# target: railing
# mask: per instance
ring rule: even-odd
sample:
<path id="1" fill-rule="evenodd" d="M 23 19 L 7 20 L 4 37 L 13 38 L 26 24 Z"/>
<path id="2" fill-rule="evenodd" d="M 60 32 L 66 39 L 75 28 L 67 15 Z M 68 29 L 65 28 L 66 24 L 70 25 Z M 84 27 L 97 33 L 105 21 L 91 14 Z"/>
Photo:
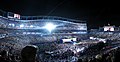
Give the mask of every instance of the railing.
<path id="1" fill-rule="evenodd" d="M 44 19 L 57 20 L 69 21 L 73 22 L 77 22 L 86 23 L 86 21 L 77 20 L 65 18 L 61 17 L 53 16 L 22 16 L 21 15 L 20 20 L 36 20 L 43 19 L 44 21 Z"/>

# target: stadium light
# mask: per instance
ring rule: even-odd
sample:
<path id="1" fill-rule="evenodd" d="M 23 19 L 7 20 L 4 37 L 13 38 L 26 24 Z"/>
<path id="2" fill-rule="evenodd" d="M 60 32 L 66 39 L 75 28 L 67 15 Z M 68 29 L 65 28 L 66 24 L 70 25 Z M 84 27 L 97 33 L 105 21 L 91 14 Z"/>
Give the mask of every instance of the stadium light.
<path id="1" fill-rule="evenodd" d="M 33 25 L 30 25 L 30 27 L 33 27 Z"/>
<path id="2" fill-rule="evenodd" d="M 22 25 L 21 23 L 20 28 L 24 27 L 23 23 Z"/>
<path id="3" fill-rule="evenodd" d="M 14 27 L 16 25 L 14 24 L 9 23 L 11 24 L 8 25 Z"/>
<path id="4" fill-rule="evenodd" d="M 47 23 L 45 26 L 46 29 L 50 32 L 56 28 L 56 25 L 55 25 L 51 23 Z"/>

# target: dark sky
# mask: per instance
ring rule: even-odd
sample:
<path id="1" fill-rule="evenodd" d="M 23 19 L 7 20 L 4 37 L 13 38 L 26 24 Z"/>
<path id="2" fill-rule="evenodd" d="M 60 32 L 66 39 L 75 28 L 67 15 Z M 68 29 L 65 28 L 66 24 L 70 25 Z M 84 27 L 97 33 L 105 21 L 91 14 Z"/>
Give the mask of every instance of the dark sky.
<path id="1" fill-rule="evenodd" d="M 94 0 L 95 1 L 89 0 L 0 0 L 0 9 L 6 11 L 17 13 L 24 16 L 36 16 L 40 15 L 49 16 L 58 16 L 68 18 L 74 19 L 83 20 L 87 21 L 89 28 L 94 28 L 101 27 L 108 24 L 109 22 L 112 26 L 113 25 L 119 26 L 120 24 L 119 22 L 120 18 L 120 5 L 118 1 L 110 1 Z"/>

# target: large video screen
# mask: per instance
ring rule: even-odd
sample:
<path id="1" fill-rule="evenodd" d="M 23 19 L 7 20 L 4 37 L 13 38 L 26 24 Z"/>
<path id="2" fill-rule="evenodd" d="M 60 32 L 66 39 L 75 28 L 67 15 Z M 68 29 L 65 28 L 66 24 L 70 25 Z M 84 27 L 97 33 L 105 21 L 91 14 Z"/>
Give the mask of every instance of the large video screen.
<path id="1" fill-rule="evenodd" d="M 105 26 L 104 29 L 104 31 L 114 31 L 114 27 L 112 26 Z"/>

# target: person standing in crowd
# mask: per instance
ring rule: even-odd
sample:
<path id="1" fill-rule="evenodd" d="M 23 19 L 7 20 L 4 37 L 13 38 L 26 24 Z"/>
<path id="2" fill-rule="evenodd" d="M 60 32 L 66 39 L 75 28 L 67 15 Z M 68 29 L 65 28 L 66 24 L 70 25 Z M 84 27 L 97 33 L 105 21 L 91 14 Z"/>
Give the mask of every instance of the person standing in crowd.
<path id="1" fill-rule="evenodd" d="M 21 59 L 22 57 L 21 62 L 36 62 L 37 60 L 36 61 L 37 57 L 37 50 L 38 50 L 37 46 L 31 45 L 32 46 L 27 46 L 22 49 L 21 54 Z"/>

